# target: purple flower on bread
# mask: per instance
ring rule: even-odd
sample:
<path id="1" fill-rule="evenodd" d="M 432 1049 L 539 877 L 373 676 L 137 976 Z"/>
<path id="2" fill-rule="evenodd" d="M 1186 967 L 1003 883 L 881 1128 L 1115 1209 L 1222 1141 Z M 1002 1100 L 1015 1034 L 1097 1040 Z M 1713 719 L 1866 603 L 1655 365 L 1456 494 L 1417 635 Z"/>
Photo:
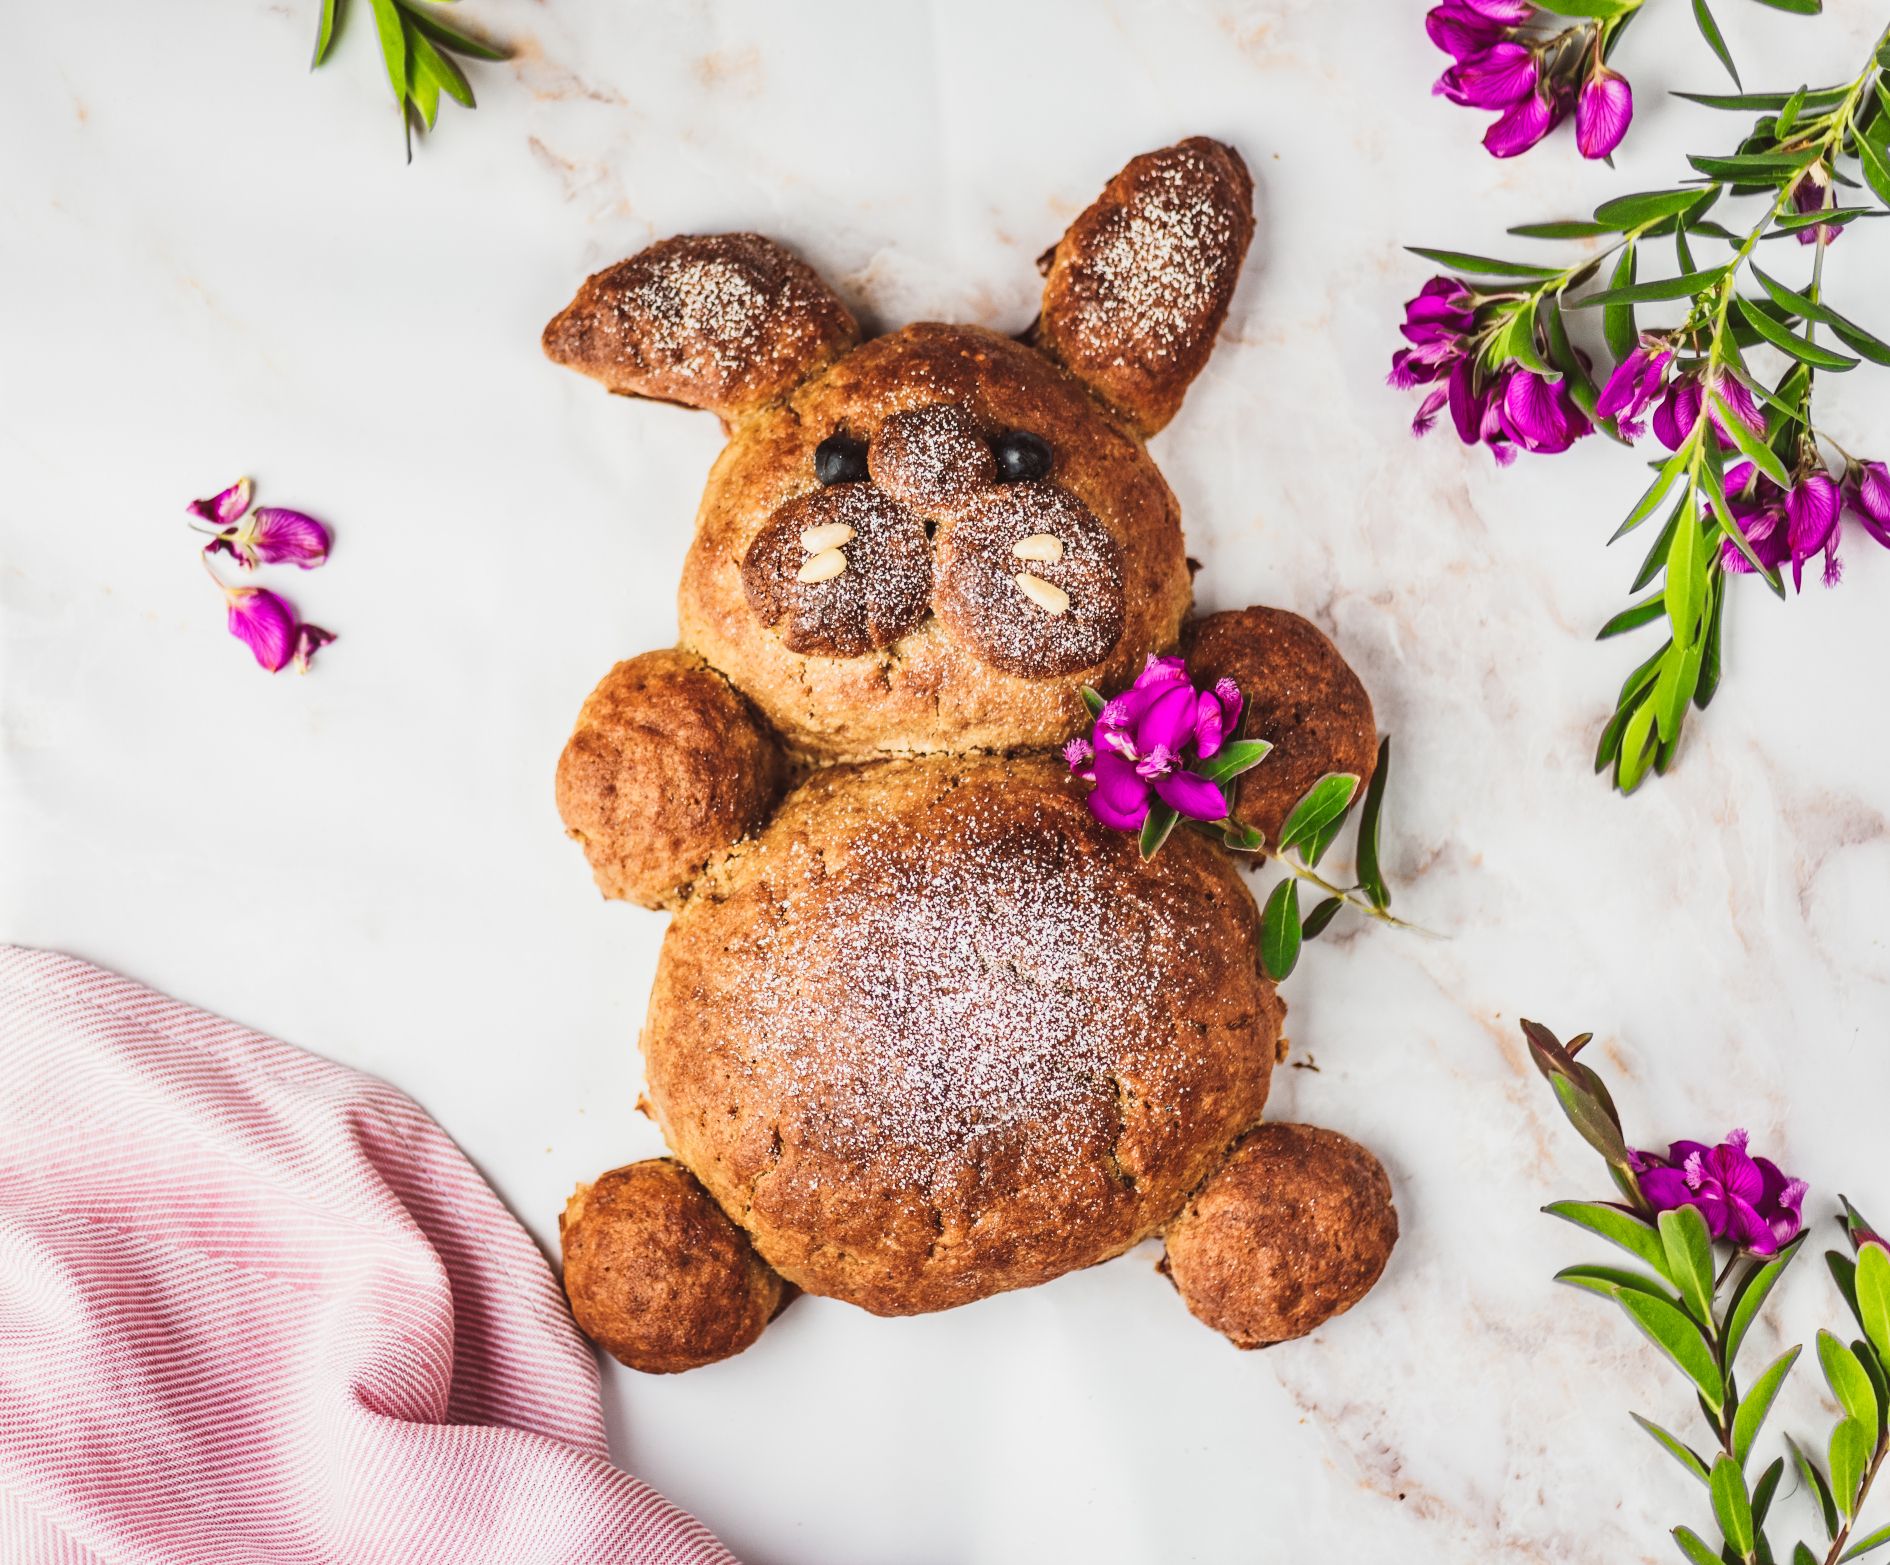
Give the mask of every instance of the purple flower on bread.
<path id="1" fill-rule="evenodd" d="M 1801 1210 L 1807 1187 L 1803 1181 L 1786 1177 L 1771 1160 L 1750 1156 L 1746 1132 L 1736 1129 L 1714 1147 L 1691 1141 L 1673 1142 L 1665 1155 L 1631 1148 L 1629 1158 L 1644 1198 L 1656 1213 L 1688 1205 L 1698 1209 L 1713 1239 L 1724 1239 L 1753 1254 L 1770 1255 L 1795 1238 L 1802 1228 Z"/>
<path id="2" fill-rule="evenodd" d="M 1229 805 L 1220 781 L 1201 774 L 1197 767 L 1218 755 L 1236 732 L 1243 705 L 1242 695 L 1231 679 L 1220 679 L 1208 690 L 1193 685 L 1184 658 L 1151 656 L 1130 688 L 1101 704 L 1088 739 L 1072 739 L 1063 752 L 1072 771 L 1093 784 L 1088 805 L 1098 821 L 1117 830 L 1141 830 L 1157 800 L 1187 819 L 1211 822 L 1227 818 Z"/>

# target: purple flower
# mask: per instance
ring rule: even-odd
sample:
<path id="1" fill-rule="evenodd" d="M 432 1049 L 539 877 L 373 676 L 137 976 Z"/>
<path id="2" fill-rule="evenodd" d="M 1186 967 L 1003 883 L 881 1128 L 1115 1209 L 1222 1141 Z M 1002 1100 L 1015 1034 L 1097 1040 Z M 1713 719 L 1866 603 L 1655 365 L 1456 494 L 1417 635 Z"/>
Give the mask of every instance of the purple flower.
<path id="1" fill-rule="evenodd" d="M 1791 189 L 1792 202 L 1796 212 L 1802 214 L 1826 210 L 1836 204 L 1829 174 L 1821 162 L 1810 164 Z M 1801 245 L 1812 244 L 1822 239 L 1828 246 L 1842 234 L 1842 224 L 1816 224 L 1797 231 L 1797 237 Z"/>
<path id="2" fill-rule="evenodd" d="M 1621 436 L 1630 441 L 1637 440 L 1644 431 L 1642 420 L 1646 412 L 1663 393 L 1667 369 L 1675 355 L 1662 338 L 1644 335 L 1634 350 L 1613 372 L 1598 398 L 1597 416 L 1613 419 Z"/>
<path id="3" fill-rule="evenodd" d="M 1769 570 L 1779 569 L 1789 558 L 1789 543 L 1785 523 L 1784 491 L 1744 461 L 1728 471 L 1723 481 L 1733 524 L 1745 538 L 1760 563 Z M 1722 563 L 1728 571 L 1750 573 L 1752 565 L 1730 537 L 1722 542 Z"/>
<path id="4" fill-rule="evenodd" d="M 264 588 L 225 588 L 230 632 L 249 647 L 258 664 L 267 671 L 276 672 L 289 663 L 296 647 L 294 611 L 280 596 Z"/>
<path id="5" fill-rule="evenodd" d="M 1097 716 L 1090 740 L 1072 739 L 1063 752 L 1072 771 L 1094 785 L 1089 795 L 1089 809 L 1105 825 L 1118 830 L 1140 830 L 1155 798 L 1189 819 L 1220 822 L 1228 816 L 1228 802 L 1219 784 L 1188 769 L 1191 764 L 1214 757 L 1236 730 L 1244 703 L 1232 680 L 1222 679 L 1210 690 L 1197 690 L 1191 682 L 1184 658 L 1151 656 L 1130 688 L 1106 702 Z"/>
<path id="6" fill-rule="evenodd" d="M 249 507 L 252 491 L 251 479 L 243 477 L 215 496 L 190 502 L 187 511 L 218 528 L 231 527 L 240 520 Z"/>
<path id="7" fill-rule="evenodd" d="M 1511 366 L 1503 376 L 1499 417 L 1504 431 L 1514 443 L 1528 451 L 1546 454 L 1565 452 L 1575 440 L 1590 433 L 1592 426 L 1573 399 L 1566 379 L 1551 380 L 1518 366 Z"/>
<path id="8" fill-rule="evenodd" d="M 1706 400 L 1700 373 L 1689 371 L 1673 380 L 1652 422 L 1654 434 L 1670 450 L 1678 450 L 1694 429 Z M 1713 383 L 1720 401 L 1752 433 L 1762 435 L 1765 429 L 1765 419 L 1747 388 L 1735 378 L 1723 374 Z M 1719 408 L 1715 404 L 1708 412 L 1722 448 L 1732 448 L 1735 443 L 1729 433 Z"/>
<path id="9" fill-rule="evenodd" d="M 1513 42 L 1500 42 L 1444 71 L 1433 90 L 1455 104 L 1484 109 L 1507 109 L 1535 91 L 1538 79 L 1538 66 L 1534 51 Z"/>
<path id="10" fill-rule="evenodd" d="M 1534 16 L 1534 6 L 1525 0 L 1446 0 L 1427 13 L 1425 23 L 1427 34 L 1438 48 L 1460 62 L 1487 49 Z"/>
<path id="11" fill-rule="evenodd" d="M 331 536 L 323 524 L 306 514 L 280 507 L 258 507 L 239 525 L 224 528 L 206 547 L 207 554 L 228 553 L 246 568 L 253 569 L 262 564 L 291 563 L 305 570 L 324 564 L 331 546 Z"/>
<path id="12" fill-rule="evenodd" d="M 1788 523 L 1788 539 L 1793 571 L 1794 587 L 1802 591 L 1802 566 L 1811 556 L 1821 551 L 1825 554 L 1824 580 L 1827 587 L 1835 585 L 1840 578 L 1841 568 L 1837 553 L 1840 532 L 1841 496 L 1837 483 L 1820 467 L 1814 472 L 1801 475 L 1786 497 L 1785 510 Z"/>
<path id="13" fill-rule="evenodd" d="M 1515 103 L 1488 130 L 1483 139 L 1484 147 L 1496 158 L 1509 158 L 1528 150 L 1545 137 L 1566 115 L 1569 96 L 1563 87 L 1540 83 L 1528 96 Z"/>
<path id="14" fill-rule="evenodd" d="M 1890 548 L 1890 470 L 1881 460 L 1849 464 L 1845 475 L 1844 494 L 1847 505 L 1856 514 L 1872 537 L 1881 545 Z"/>
<path id="15" fill-rule="evenodd" d="M 1656 1213 L 1689 1205 L 1699 1210 L 1713 1239 L 1724 1239 L 1754 1254 L 1771 1255 L 1798 1235 L 1802 1227 L 1801 1207 L 1807 1188 L 1803 1181 L 1786 1178 L 1772 1161 L 1748 1155 L 1746 1132 L 1735 1129 L 1716 1147 L 1684 1140 L 1671 1145 L 1666 1156 L 1632 1148 L 1628 1156 L 1646 1200 Z"/>
<path id="16" fill-rule="evenodd" d="M 1626 78 L 1598 63 L 1582 85 L 1576 107 L 1576 131 L 1578 150 L 1588 159 L 1606 158 L 1615 150 L 1628 129 L 1633 113 L 1632 89 Z"/>

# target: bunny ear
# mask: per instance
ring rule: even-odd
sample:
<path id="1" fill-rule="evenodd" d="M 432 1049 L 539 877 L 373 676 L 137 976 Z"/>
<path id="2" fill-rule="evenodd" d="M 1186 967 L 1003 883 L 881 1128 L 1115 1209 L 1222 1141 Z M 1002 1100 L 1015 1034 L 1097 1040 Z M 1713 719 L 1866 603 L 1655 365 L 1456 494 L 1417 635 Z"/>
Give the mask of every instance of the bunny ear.
<path id="1" fill-rule="evenodd" d="M 1208 360 L 1254 230 L 1251 176 L 1235 150 L 1207 138 L 1194 138 L 1130 161 L 1049 253 L 1041 317 L 1034 331 L 1033 343 L 1082 381 L 1145 437 L 1162 428 L 1178 410 L 1187 388 Z"/>
<path id="2" fill-rule="evenodd" d="M 543 349 L 551 359 L 596 379 L 611 391 L 708 409 L 731 421 L 780 397 L 859 341 L 859 327 L 848 310 L 813 270 L 775 242 L 758 235 L 742 233 L 670 238 L 590 277 L 543 332 Z"/>

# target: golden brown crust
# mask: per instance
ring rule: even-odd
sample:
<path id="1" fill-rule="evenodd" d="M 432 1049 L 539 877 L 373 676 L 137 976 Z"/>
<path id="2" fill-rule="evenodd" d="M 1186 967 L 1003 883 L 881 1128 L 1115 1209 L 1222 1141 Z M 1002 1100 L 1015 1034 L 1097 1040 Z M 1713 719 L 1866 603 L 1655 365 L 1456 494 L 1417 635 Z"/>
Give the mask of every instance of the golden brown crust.
<path id="1" fill-rule="evenodd" d="M 794 749 L 826 759 L 859 759 L 892 752 L 1050 747 L 1085 725 L 1082 685 L 1112 688 L 1128 683 L 1149 653 L 1175 643 L 1191 594 L 1175 499 L 1139 441 L 1103 413 L 1085 390 L 1038 352 L 983 329 L 920 324 L 865 344 L 798 389 L 790 399 L 740 423 L 710 476 L 680 589 L 681 637 L 753 699 Z M 891 646 L 851 658 L 802 657 L 757 623 L 744 590 L 740 564 L 777 509 L 817 489 L 812 460 L 816 446 L 836 432 L 870 442 L 898 412 L 953 403 L 981 430 L 1035 432 L 1053 449 L 1052 481 L 1092 513 L 1120 551 L 1124 613 L 1121 634 L 1099 664 L 1046 678 L 1024 678 L 995 667 L 933 615 Z M 951 516 L 927 516 L 941 535 Z"/>
<path id="2" fill-rule="evenodd" d="M 1268 1123 L 1244 1135 L 1164 1233 L 1167 1270 L 1192 1314 L 1243 1348 L 1258 1348 L 1305 1335 L 1362 1299 L 1382 1274 L 1399 1232 L 1389 1180 L 1377 1159 L 1362 1146 L 1331 1130 L 1290 1123 Z"/>
<path id="3" fill-rule="evenodd" d="M 672 905 L 714 857 L 761 824 L 781 793 L 786 767 L 777 741 L 728 681 L 692 654 L 666 649 L 617 663 L 587 698 L 557 766 L 556 801 L 568 835 L 581 844 L 603 895 L 652 907 Z"/>
<path id="4" fill-rule="evenodd" d="M 1254 228 L 1251 177 L 1237 152 L 1221 143 L 1199 137 L 1132 159 L 1052 250 L 1035 344 L 1082 380 L 1144 437 L 1166 426 L 1209 356 L 1224 320 Z"/>
<path id="5" fill-rule="evenodd" d="M 1375 768 L 1378 742 L 1371 700 L 1359 679 L 1332 643 L 1311 622 L 1284 610 L 1252 607 L 1213 614 L 1192 622 L 1185 630 L 1183 644 L 1196 680 L 1234 679 L 1245 699 L 1240 736 L 1266 740 L 1274 747 L 1261 763 L 1241 778 L 1233 818 L 1264 832 L 1270 845 L 1277 842 L 1287 814 L 1305 791 L 1327 773 L 1353 773 L 1359 777 L 1361 794 Z"/>
<path id="6" fill-rule="evenodd" d="M 1282 1009 L 1255 961 L 1255 906 L 1225 853 L 1201 836 L 1181 831 L 1146 865 L 1132 837 L 1100 827 L 1063 768 L 1044 760 L 939 757 L 823 770 L 789 796 L 769 828 L 706 878 L 667 934 L 643 1039 L 650 1099 L 666 1138 L 777 1271 L 802 1287 L 890 1315 L 934 1310 L 1047 1279 L 1119 1253 L 1163 1224 L 1264 1106 Z"/>
<path id="7" fill-rule="evenodd" d="M 729 1357 L 748 1347 L 790 1299 L 792 1290 L 756 1254 L 749 1240 L 678 1161 L 662 1157 L 620 1167 L 577 1189 L 559 1219 L 566 1293 L 581 1329 L 620 1362 L 648 1373 L 676 1373 Z"/>
<path id="8" fill-rule="evenodd" d="M 570 304 L 545 327 L 542 346 L 550 359 L 594 378 L 612 391 L 707 408 L 729 419 L 776 399 L 859 340 L 859 328 L 850 313 L 813 270 L 774 241 L 750 232 L 668 238 L 588 278 Z"/>

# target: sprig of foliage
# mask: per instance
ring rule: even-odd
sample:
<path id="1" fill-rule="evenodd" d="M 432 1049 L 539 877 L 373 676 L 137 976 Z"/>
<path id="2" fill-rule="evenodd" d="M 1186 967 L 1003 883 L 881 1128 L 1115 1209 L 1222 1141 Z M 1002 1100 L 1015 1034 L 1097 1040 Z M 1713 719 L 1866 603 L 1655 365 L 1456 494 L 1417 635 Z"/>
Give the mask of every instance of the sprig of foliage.
<path id="1" fill-rule="evenodd" d="M 1808 1237 L 1802 1232 L 1771 1254 L 1757 1254 L 1713 1237 L 1698 1205 L 1681 1203 L 1658 1210 L 1641 1189 L 1644 1155 L 1630 1151 L 1612 1098 L 1598 1074 L 1577 1058 L 1591 1036 L 1585 1033 L 1564 1045 L 1545 1027 L 1522 1022 L 1532 1057 L 1573 1126 L 1605 1159 L 1622 1199 L 1615 1202 L 1557 1201 L 1544 1210 L 1609 1241 L 1639 1265 L 1578 1264 L 1559 1271 L 1556 1280 L 1612 1301 L 1684 1376 L 1694 1393 L 1710 1440 L 1697 1446 L 1637 1413 L 1633 1420 L 1704 1489 L 1718 1546 L 1689 1524 L 1671 1530 L 1677 1549 L 1692 1565 L 1771 1565 L 1788 1557 L 1767 1534 L 1788 1456 L 1781 1452 L 1749 1479 L 1756 1446 L 1776 1397 L 1802 1354 L 1795 1344 L 1742 1384 L 1739 1355 L 1755 1320 Z M 1841 1414 L 1827 1439 L 1809 1447 L 1788 1437 L 1783 1442 L 1818 1512 L 1825 1543 L 1796 1542 L 1788 1555 L 1792 1565 L 1840 1565 L 1890 1543 L 1890 1524 L 1858 1536 L 1859 1514 L 1890 1449 L 1890 1252 L 1846 1200 L 1839 1220 L 1853 1251 L 1827 1250 L 1825 1260 L 1860 1334 L 1847 1343 L 1829 1330 L 1817 1333 L 1816 1357 Z"/>
<path id="2" fill-rule="evenodd" d="M 1602 626 L 1601 640 L 1664 623 L 1666 642 L 1626 677 L 1597 747 L 1596 764 L 1625 793 L 1673 761 L 1689 709 L 1705 709 L 1720 684 L 1728 572 L 1756 574 L 1780 597 L 1787 562 L 1797 586 L 1810 556 L 1825 553 L 1827 582 L 1836 580 L 1840 481 L 1827 470 L 1821 442 L 1839 458 L 1844 497 L 1878 540 L 1890 543 L 1889 515 L 1877 516 L 1881 464 L 1852 457 L 1816 425 L 1811 408 L 1817 373 L 1847 372 L 1863 360 L 1890 367 L 1890 345 L 1823 297 L 1823 252 L 1851 224 L 1890 212 L 1890 28 L 1852 79 L 1832 86 L 1729 96 L 1683 95 L 1714 109 L 1758 115 L 1732 151 L 1688 158 L 1698 178 L 1674 188 L 1612 198 L 1586 219 L 1523 224 L 1510 232 L 1531 239 L 1606 241 L 1602 249 L 1561 268 L 1414 246 L 1414 252 L 1460 275 L 1435 281 L 1412 305 L 1393 384 L 1445 384 L 1426 397 L 1420 433 L 1447 403 L 1465 440 L 1487 442 L 1502 460 L 1518 449 L 1559 452 L 1594 428 L 1631 444 L 1643 414 L 1658 401 L 1653 427 L 1670 451 L 1610 542 L 1665 514 L 1631 588 L 1642 597 Z M 1809 280 L 1793 287 L 1757 263 L 1759 244 L 1789 235 L 1814 248 Z M 1596 309 L 1614 371 L 1600 388 L 1571 337 L 1570 310 Z M 1712 217 L 1721 201 L 1761 197 L 1759 214 L 1741 230 Z M 1672 241 L 1672 273 L 1649 277 L 1641 269 L 1659 239 Z M 1669 304 L 1681 307 L 1677 324 L 1649 330 L 1637 318 L 1644 307 Z M 1747 363 L 1747 351 L 1782 355 L 1784 372 L 1768 380 Z M 1577 295 L 1612 257 L 1605 287 Z"/>
<path id="3" fill-rule="evenodd" d="M 443 94 L 469 109 L 476 107 L 472 88 L 456 56 L 491 62 L 507 58 L 507 51 L 444 20 L 441 9 L 455 0 L 370 0 L 387 76 L 401 114 L 407 157 L 411 162 L 413 133 L 433 130 Z M 319 23 L 311 68 L 320 67 L 329 58 L 343 19 L 345 0 L 321 0 Z"/>

